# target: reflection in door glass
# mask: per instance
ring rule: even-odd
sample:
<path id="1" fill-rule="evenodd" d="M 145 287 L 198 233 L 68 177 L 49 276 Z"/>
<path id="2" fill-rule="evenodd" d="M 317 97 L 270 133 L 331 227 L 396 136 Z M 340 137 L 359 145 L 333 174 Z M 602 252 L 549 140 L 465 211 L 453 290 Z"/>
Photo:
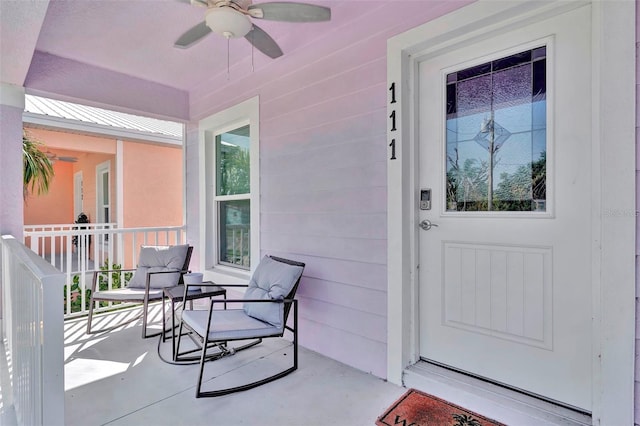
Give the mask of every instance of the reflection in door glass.
<path id="1" fill-rule="evenodd" d="M 452 73 L 447 75 L 446 108 L 446 193 L 447 211 L 546 211 L 546 47 L 540 47 Z"/>

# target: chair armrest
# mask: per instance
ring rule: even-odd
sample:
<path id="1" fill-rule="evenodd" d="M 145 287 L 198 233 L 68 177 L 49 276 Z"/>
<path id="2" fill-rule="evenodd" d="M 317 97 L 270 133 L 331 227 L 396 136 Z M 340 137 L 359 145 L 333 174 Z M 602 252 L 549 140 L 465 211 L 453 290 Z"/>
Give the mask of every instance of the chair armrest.
<path id="1" fill-rule="evenodd" d="M 101 270 L 96 270 L 95 269 L 94 274 L 106 273 L 113 272 L 131 272 L 136 271 L 136 268 L 131 268 L 133 269 L 119 269 Z"/>
<path id="2" fill-rule="evenodd" d="M 243 303 L 247 302 L 256 303 L 277 303 L 290 304 L 297 300 L 295 299 L 214 299 L 212 298 L 210 302 L 209 310 L 212 310 L 215 303 L 225 303 L 223 304 L 232 303 Z M 187 288 L 193 285 L 186 285 L 185 288 L 185 297 L 187 292 Z M 200 298 L 209 297 L 207 296 L 202 296 Z M 193 299 L 199 299 L 197 297 Z"/>
<path id="3" fill-rule="evenodd" d="M 213 284 L 222 287 L 235 287 L 244 288 L 248 287 L 248 284 Z"/>
<path id="4" fill-rule="evenodd" d="M 254 303 L 291 303 L 297 299 L 212 299 L 212 306 L 214 302 L 215 303 L 243 303 L 247 302 Z"/>
<path id="5" fill-rule="evenodd" d="M 147 275 L 160 274 L 176 273 L 183 274 L 186 272 L 182 270 L 176 270 L 174 271 L 161 271 L 147 272 Z"/>
<path id="6" fill-rule="evenodd" d="M 184 270 L 176 270 L 174 271 L 161 271 L 147 272 L 146 277 L 146 288 L 147 294 L 150 289 L 150 285 L 151 277 L 152 275 L 163 274 L 174 274 L 178 273 L 181 276 L 188 271 Z M 175 286 L 179 285 L 179 283 L 175 285 Z"/>
<path id="7" fill-rule="evenodd" d="M 244 288 L 248 287 L 248 284 L 219 284 L 209 281 L 201 283 L 195 284 L 185 284 L 185 297 L 191 287 L 228 287 L 242 288 L 243 286 Z M 199 297 L 195 297 L 192 299 L 197 299 L 204 298 L 210 296 L 203 295 Z M 226 299 L 229 300 L 231 299 Z"/>

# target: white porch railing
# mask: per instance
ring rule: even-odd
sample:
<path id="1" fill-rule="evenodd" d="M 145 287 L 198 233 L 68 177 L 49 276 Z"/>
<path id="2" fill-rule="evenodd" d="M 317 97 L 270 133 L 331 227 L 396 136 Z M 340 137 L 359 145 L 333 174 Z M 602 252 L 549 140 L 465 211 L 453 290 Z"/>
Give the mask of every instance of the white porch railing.
<path id="1" fill-rule="evenodd" d="M 90 289 L 93 272 L 102 269 L 129 269 L 136 268 L 140 245 L 166 245 L 183 244 L 186 238 L 184 226 L 166 227 L 116 228 L 115 224 L 100 223 L 96 224 L 77 224 L 47 225 L 33 225 L 24 227 L 24 243 L 36 253 L 65 274 L 64 303 L 64 318 L 87 314 L 89 299 L 86 289 Z M 109 274 L 105 279 L 106 289 L 110 289 L 126 280 L 132 274 Z M 111 304 L 97 308 L 96 312 L 113 309 Z"/>
<path id="2" fill-rule="evenodd" d="M 63 312 L 61 303 L 53 303 L 49 301 L 60 300 L 64 282 L 64 275 L 11 236 L 3 236 L 0 240 L 0 263 L 3 310 L 2 315 L 2 335 L 9 368 L 9 389 L 2 388 L 3 403 L 13 408 L 19 425 L 64 425 L 64 359 Z"/>

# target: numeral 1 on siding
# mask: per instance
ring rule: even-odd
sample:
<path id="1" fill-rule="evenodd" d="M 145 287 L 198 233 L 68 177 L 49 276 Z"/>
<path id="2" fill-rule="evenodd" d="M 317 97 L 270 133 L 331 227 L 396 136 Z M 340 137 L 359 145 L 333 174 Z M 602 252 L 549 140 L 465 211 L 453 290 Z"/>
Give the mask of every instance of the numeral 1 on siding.
<path id="1" fill-rule="evenodd" d="M 391 105 L 396 103 L 396 93 L 395 88 L 396 86 L 394 81 L 389 87 L 390 95 L 390 99 L 389 104 Z M 396 111 L 394 108 L 389 116 L 391 121 L 390 124 L 390 131 L 393 132 L 397 130 L 396 125 Z M 394 137 L 389 144 L 391 148 L 391 153 L 390 160 L 397 160 L 396 153 L 396 140 Z"/>

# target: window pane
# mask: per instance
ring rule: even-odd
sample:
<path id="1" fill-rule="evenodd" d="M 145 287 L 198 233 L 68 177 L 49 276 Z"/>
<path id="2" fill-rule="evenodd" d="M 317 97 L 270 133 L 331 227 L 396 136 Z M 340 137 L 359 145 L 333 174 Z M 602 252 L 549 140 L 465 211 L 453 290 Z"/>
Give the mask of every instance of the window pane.
<path id="1" fill-rule="evenodd" d="M 539 48 L 454 73 L 456 78 L 447 76 L 446 162 L 447 180 L 446 189 L 447 211 L 546 211 L 546 48 Z"/>
<path id="2" fill-rule="evenodd" d="M 103 173 L 102 176 L 102 183 L 103 187 L 102 191 L 103 199 L 103 204 L 108 206 L 109 202 L 109 173 Z"/>
<path id="3" fill-rule="evenodd" d="M 240 266 L 247 269 L 250 267 L 250 204 L 249 200 L 219 201 L 219 262 Z"/>
<path id="4" fill-rule="evenodd" d="M 250 150 L 249 125 L 216 136 L 216 195 L 225 195 L 246 194 L 250 193 Z"/>

